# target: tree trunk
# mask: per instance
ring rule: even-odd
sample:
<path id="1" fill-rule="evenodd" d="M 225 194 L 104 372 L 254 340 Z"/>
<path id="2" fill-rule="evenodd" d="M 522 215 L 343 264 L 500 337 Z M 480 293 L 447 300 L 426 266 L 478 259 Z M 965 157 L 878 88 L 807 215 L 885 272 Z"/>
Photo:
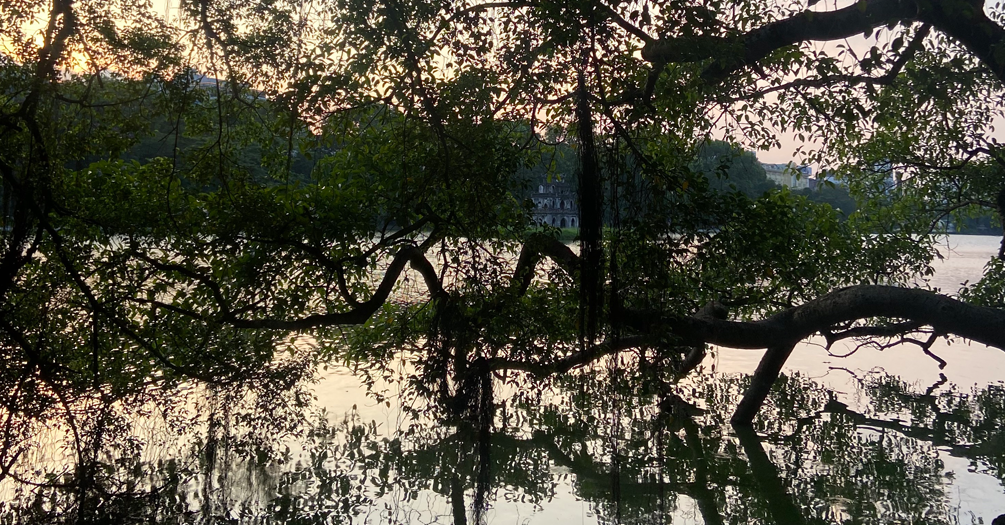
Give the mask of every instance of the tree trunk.
<path id="1" fill-rule="evenodd" d="M 752 378 L 751 383 L 731 419 L 731 423 L 735 426 L 749 426 L 765 400 L 773 384 L 778 378 L 782 367 L 794 348 L 795 342 L 786 342 L 775 346 L 769 347 L 759 364 Z"/>
<path id="2" fill-rule="evenodd" d="M 997 196 L 996 203 L 997 211 L 1001 224 L 1005 226 L 1005 188 L 1001 188 Z M 1003 237 L 1000 246 L 997 257 L 1001 260 L 1005 260 L 1005 233 L 1003 233 Z"/>
<path id="3" fill-rule="evenodd" d="M 593 344 L 598 331 L 598 320 L 603 302 L 603 288 L 602 283 L 603 269 L 602 226 L 603 203 L 599 162 L 593 132 L 593 122 L 589 96 L 584 75 L 581 71 L 578 76 L 578 98 L 576 112 L 578 124 L 580 168 L 578 190 L 579 194 L 581 283 L 581 324 L 587 343 Z"/>

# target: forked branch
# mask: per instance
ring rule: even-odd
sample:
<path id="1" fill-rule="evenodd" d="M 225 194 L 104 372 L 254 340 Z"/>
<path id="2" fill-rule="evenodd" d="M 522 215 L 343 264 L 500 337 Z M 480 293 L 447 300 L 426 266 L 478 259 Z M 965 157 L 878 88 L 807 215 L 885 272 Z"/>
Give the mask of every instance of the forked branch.
<path id="1" fill-rule="evenodd" d="M 698 62 L 710 61 L 702 75 L 711 82 L 720 82 L 744 67 L 753 66 L 774 52 L 790 45 L 813 41 L 834 41 L 869 32 L 885 26 L 923 22 L 957 40 L 1000 79 L 1005 82 L 1005 56 L 998 52 L 1005 43 L 1005 29 L 987 16 L 983 9 L 983 2 L 963 0 L 937 0 L 926 2 L 914 0 L 860 0 L 847 7 L 833 11 L 820 12 L 807 10 L 736 36 L 703 35 L 682 37 L 667 37 L 647 43 L 642 51 L 642 58 L 654 64 Z"/>

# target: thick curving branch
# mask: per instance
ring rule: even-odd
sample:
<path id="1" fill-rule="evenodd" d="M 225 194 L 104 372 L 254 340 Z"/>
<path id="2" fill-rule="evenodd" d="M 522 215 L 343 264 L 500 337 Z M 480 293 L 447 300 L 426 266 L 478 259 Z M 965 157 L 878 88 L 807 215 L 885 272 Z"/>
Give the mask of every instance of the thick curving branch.
<path id="1" fill-rule="evenodd" d="M 277 319 L 269 318 L 253 319 L 239 318 L 225 309 L 221 321 L 237 328 L 256 328 L 300 330 L 324 326 L 363 324 L 386 302 L 397 280 L 407 264 L 420 273 L 432 299 L 442 298 L 447 294 L 435 269 L 426 257 L 421 247 L 408 246 L 401 249 L 394 256 L 374 294 L 365 302 L 352 301 L 353 309 L 346 312 L 319 314 L 297 319 Z M 552 237 L 542 234 L 532 234 L 525 243 L 510 282 L 510 287 L 519 295 L 523 295 L 533 280 L 536 267 L 545 256 L 552 259 L 558 266 L 571 275 L 578 271 L 579 258 L 569 247 Z M 222 306 L 226 303 L 218 296 Z"/>
<path id="2" fill-rule="evenodd" d="M 1005 311 L 970 304 L 925 290 L 875 285 L 860 285 L 840 289 L 802 305 L 787 309 L 763 320 L 748 322 L 727 320 L 721 306 L 712 303 L 692 316 L 673 318 L 650 312 L 619 312 L 640 335 L 606 341 L 560 359 L 547 362 L 530 362 L 495 358 L 488 361 L 489 368 L 495 370 L 509 369 L 526 371 L 538 376 L 560 374 L 625 350 L 655 344 L 659 340 L 651 335 L 667 329 L 685 344 L 701 347 L 707 343 L 739 349 L 768 349 L 754 374 L 752 385 L 745 394 L 731 420 L 734 425 L 749 425 L 762 405 L 796 343 L 816 333 L 829 334 L 830 339 L 859 335 L 877 335 L 892 336 L 913 331 L 923 326 L 931 326 L 936 334 L 952 334 L 1005 350 Z M 905 321 L 885 327 L 854 328 L 835 334 L 834 327 L 860 320 L 878 317 L 904 319 Z"/>
<path id="3" fill-rule="evenodd" d="M 764 364 L 765 374 L 777 377 L 777 372 L 797 342 L 820 332 L 832 340 L 848 337 L 877 335 L 891 337 L 929 326 L 938 334 L 951 334 L 1005 350 L 1005 311 L 970 304 L 926 290 L 877 285 L 859 285 L 840 289 L 802 305 L 787 309 L 760 321 L 730 321 L 720 312 L 712 312 L 717 305 L 706 307 L 692 316 L 682 317 L 668 317 L 652 312 L 620 312 L 627 324 L 642 334 L 598 344 L 564 358 L 546 363 L 495 359 L 489 364 L 492 369 L 511 369 L 528 371 L 536 375 L 563 373 L 611 354 L 654 343 L 656 339 L 649 335 L 667 329 L 684 344 L 699 347 L 710 344 L 739 349 L 769 349 L 769 363 Z M 860 320 L 879 317 L 902 319 L 906 321 L 883 327 L 854 328 L 835 333 L 834 327 Z"/>
<path id="4" fill-rule="evenodd" d="M 642 57 L 649 62 L 691 62 L 715 59 L 703 72 L 708 79 L 721 80 L 744 66 L 755 64 L 780 48 L 807 41 L 827 41 L 847 38 L 892 23 L 915 20 L 920 13 L 916 2 L 897 0 L 864 0 L 845 8 L 828 12 L 803 11 L 791 17 L 773 22 L 735 37 L 705 36 L 665 38 L 647 45 L 642 49 Z"/>
<path id="5" fill-rule="evenodd" d="M 731 99 L 733 101 L 748 100 L 762 98 L 771 93 L 800 88 L 813 88 L 818 89 L 840 84 L 882 86 L 891 85 L 906 65 L 923 47 L 924 40 L 930 33 L 932 25 L 925 23 L 917 32 L 910 43 L 886 72 L 878 76 L 846 74 L 829 75 L 815 78 L 801 78 L 777 85 L 754 91 Z"/>
<path id="6" fill-rule="evenodd" d="M 393 290 L 395 284 L 407 264 L 420 273 L 431 295 L 434 299 L 443 297 L 446 293 L 434 268 L 419 248 L 410 246 L 399 250 L 393 258 L 374 294 L 368 300 L 358 304 L 354 309 L 346 312 L 336 312 L 312 315 L 297 319 L 280 319 L 270 318 L 248 319 L 226 314 L 220 321 L 237 328 L 259 329 L 303 330 L 323 326 L 361 324 L 367 321 L 387 300 Z"/>
<path id="7" fill-rule="evenodd" d="M 530 236 L 524 244 L 518 259 L 517 264 L 511 279 L 510 287 L 520 295 L 525 293 L 533 280 L 538 263 L 545 257 L 552 259 L 557 265 L 570 275 L 574 275 L 578 272 L 579 258 L 568 246 L 555 238 L 542 233 L 535 233 Z"/>
<path id="8" fill-rule="evenodd" d="M 750 425 L 765 400 L 782 367 L 798 341 L 815 333 L 830 333 L 833 326 L 861 319 L 876 317 L 900 318 L 908 320 L 888 327 L 884 335 L 892 335 L 892 330 L 912 331 L 923 325 L 931 326 L 936 333 L 950 333 L 1005 350 L 1005 311 L 968 304 L 949 297 L 924 290 L 872 285 L 861 285 L 841 289 L 798 307 L 789 309 L 758 322 L 735 322 L 708 316 L 694 316 L 677 321 L 675 331 L 688 338 L 734 348 L 768 348 L 753 376 L 751 385 L 731 418 L 733 425 Z M 929 352 L 930 341 L 926 343 L 917 342 L 926 354 L 944 362 Z"/>
<path id="9" fill-rule="evenodd" d="M 1005 350 L 1005 311 L 993 308 L 977 306 L 926 290 L 876 285 L 858 285 L 837 290 L 807 303 L 778 313 L 761 321 L 745 322 L 731 321 L 704 316 L 695 316 L 667 320 L 667 324 L 680 336 L 695 343 L 702 342 L 735 348 L 760 349 L 775 346 L 781 341 L 800 340 L 840 324 L 857 320 L 877 317 L 898 318 L 930 326 L 939 333 L 953 334 L 994 347 Z"/>
<path id="10" fill-rule="evenodd" d="M 982 2 L 969 0 L 861 0 L 845 8 L 827 12 L 805 11 L 736 36 L 705 35 L 682 37 L 670 37 L 648 42 L 642 50 L 642 59 L 655 64 L 711 61 L 702 74 L 708 81 L 719 82 L 746 66 L 755 65 L 775 51 L 791 45 L 812 41 L 831 41 L 847 38 L 885 26 L 901 23 L 923 22 L 957 40 L 1001 80 L 1005 80 L 1005 30 L 985 14 Z"/>
<path id="11" fill-rule="evenodd" d="M 199 271 L 180 264 L 160 261 L 138 250 L 131 250 L 129 254 L 161 271 L 177 273 L 207 288 L 211 294 L 220 311 L 218 315 L 212 316 L 193 310 L 182 308 L 165 302 L 133 297 L 131 301 L 164 309 L 203 322 L 221 323 L 240 329 L 261 329 L 302 330 L 320 327 L 361 324 L 367 321 L 388 299 L 397 281 L 407 265 L 418 272 L 422 277 L 432 300 L 444 298 L 447 294 L 433 265 L 425 256 L 423 246 L 406 246 L 396 252 L 372 296 L 368 300 L 360 302 L 353 297 L 345 299 L 352 309 L 342 312 L 333 312 L 290 319 L 272 318 L 247 318 L 240 315 L 245 309 L 233 309 L 225 295 L 220 284 Z M 569 247 L 552 237 L 540 233 L 531 235 L 525 243 L 510 281 L 510 289 L 523 296 L 533 279 L 537 265 L 546 257 L 552 259 L 558 266 L 571 275 L 578 271 L 579 258 Z M 339 269 L 343 261 L 332 261 L 325 259 L 328 264 Z"/>

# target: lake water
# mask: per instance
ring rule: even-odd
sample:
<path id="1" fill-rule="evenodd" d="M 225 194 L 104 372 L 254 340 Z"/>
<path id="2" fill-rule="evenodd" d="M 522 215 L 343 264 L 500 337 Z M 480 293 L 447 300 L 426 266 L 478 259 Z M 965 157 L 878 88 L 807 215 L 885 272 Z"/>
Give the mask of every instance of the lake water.
<path id="1" fill-rule="evenodd" d="M 864 346 L 847 357 L 853 342 L 827 349 L 816 339 L 797 346 L 752 432 L 736 431 L 726 422 L 763 352 L 715 348 L 702 364 L 702 372 L 670 385 L 657 375 L 641 377 L 617 358 L 540 385 L 518 376 L 497 377 L 492 390 L 494 410 L 446 422 L 395 375 L 374 381 L 369 392 L 360 376 L 343 367 L 329 367 L 300 394 L 260 396 L 245 391 L 192 389 L 130 412 L 131 429 L 104 437 L 90 500 L 73 481 L 80 465 L 60 425 L 43 426 L 14 469 L 20 476 L 1 482 L 0 523 L 69 522 L 276 523 L 489 523 L 493 524 L 616 523 L 905 523 L 986 524 L 1005 511 L 1005 352 L 962 341 L 939 341 L 931 350 L 948 362 L 944 370 L 912 344 L 880 350 Z M 980 277 L 984 264 L 997 252 L 999 237 L 954 236 L 946 242 L 929 285 L 948 292 Z M 398 364 L 401 379 L 413 369 L 406 358 Z"/>

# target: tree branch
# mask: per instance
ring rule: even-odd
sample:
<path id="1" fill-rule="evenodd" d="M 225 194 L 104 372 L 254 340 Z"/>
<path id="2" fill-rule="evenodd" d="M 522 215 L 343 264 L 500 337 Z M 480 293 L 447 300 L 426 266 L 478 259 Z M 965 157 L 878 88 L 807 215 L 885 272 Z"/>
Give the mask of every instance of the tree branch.
<path id="1" fill-rule="evenodd" d="M 844 82 L 851 85 L 864 84 L 883 86 L 892 84 L 909 60 L 923 47 L 924 39 L 930 34 L 931 24 L 924 23 L 904 50 L 886 73 L 877 77 L 866 75 L 832 75 L 815 78 L 800 79 L 767 88 L 737 97 L 731 101 L 749 100 L 762 97 L 773 92 L 802 87 L 815 88 L 821 88 Z"/>
<path id="2" fill-rule="evenodd" d="M 811 41 L 829 41 L 847 38 L 884 26 L 922 21 L 957 40 L 1000 79 L 1005 82 L 1005 55 L 996 51 L 1005 47 L 1005 30 L 984 13 L 982 3 L 968 0 L 934 0 L 926 3 L 913 0 L 861 0 L 845 8 L 827 12 L 804 11 L 785 19 L 779 20 L 735 37 L 708 35 L 663 38 L 646 44 L 642 51 L 642 58 L 654 64 L 712 61 L 703 71 L 703 77 L 712 82 L 720 82 L 743 67 L 753 65 L 767 57 L 776 50 L 795 44 Z"/>
<path id="3" fill-rule="evenodd" d="M 930 326 L 939 333 L 953 334 L 1001 349 L 1005 350 L 1005 310 L 973 305 L 926 290 L 876 285 L 859 285 L 840 289 L 804 304 L 778 313 L 761 321 L 741 322 L 695 316 L 666 320 L 665 324 L 676 334 L 693 344 L 704 342 L 735 348 L 761 349 L 771 347 L 784 340 L 800 340 L 844 322 L 875 317 L 899 318 Z M 648 315 L 649 322 L 660 322 L 655 317 Z"/>
<path id="4" fill-rule="evenodd" d="M 656 312 L 624 311 L 615 314 L 624 316 L 627 324 L 642 334 L 613 341 L 609 340 L 567 357 L 547 363 L 515 361 L 498 358 L 491 359 L 489 365 L 492 370 L 510 369 L 527 371 L 539 376 L 565 372 L 614 353 L 656 343 L 658 339 L 653 334 L 665 329 L 681 339 L 681 344 L 699 346 L 707 343 L 738 349 L 776 349 L 775 355 L 766 366 L 766 377 L 783 362 L 795 343 L 819 332 L 831 341 L 854 336 L 895 336 L 915 330 L 923 326 L 931 326 L 937 334 L 952 334 L 1005 350 L 1005 311 L 970 304 L 925 290 L 875 285 L 861 285 L 840 289 L 802 305 L 787 309 L 760 321 L 729 321 L 719 313 L 710 314 L 708 308 L 689 317 L 669 318 Z M 874 317 L 899 318 L 907 321 L 885 327 L 855 327 L 834 334 L 833 326 Z M 923 350 L 925 343 L 918 341 Z"/>
<path id="5" fill-rule="evenodd" d="M 539 377 L 565 373 L 575 368 L 588 364 L 608 355 L 614 354 L 629 349 L 636 348 L 654 343 L 656 339 L 646 336 L 636 336 L 606 341 L 589 347 L 564 358 L 549 362 L 539 362 L 519 361 L 502 358 L 491 358 L 487 360 L 488 370 L 519 370 L 528 372 Z"/>
<path id="6" fill-rule="evenodd" d="M 606 12 L 611 19 L 619 26 L 627 32 L 635 36 L 641 40 L 647 45 L 656 43 L 656 39 L 638 27 L 624 19 L 616 10 L 605 4 L 600 4 L 600 9 Z"/>
<path id="7" fill-rule="evenodd" d="M 897 323 L 886 326 L 862 326 L 850 328 L 839 332 L 834 332 L 828 329 L 820 331 L 827 341 L 827 348 L 831 347 L 837 341 L 849 338 L 866 337 L 893 337 L 917 330 L 924 325 L 915 321 L 909 321 L 907 322 Z"/>
<path id="8" fill-rule="evenodd" d="M 372 316 L 386 301 L 392 291 L 397 280 L 407 264 L 420 273 L 433 299 L 442 298 L 446 293 L 432 265 L 419 248 L 409 246 L 401 249 L 396 253 L 387 269 L 381 282 L 371 298 L 347 312 L 337 312 L 313 315 L 297 319 L 281 319 L 269 318 L 249 319 L 241 318 L 231 315 L 225 315 L 220 321 L 236 328 L 259 328 L 289 330 L 301 330 L 324 326 L 362 324 Z"/>
<path id="9" fill-rule="evenodd" d="M 511 287 L 517 291 L 518 295 L 522 295 L 526 292 L 534 277 L 534 271 L 543 256 L 548 256 L 570 275 L 574 275 L 578 269 L 579 258 L 568 246 L 554 238 L 542 233 L 535 233 L 530 236 L 523 246 L 511 280 Z"/>

